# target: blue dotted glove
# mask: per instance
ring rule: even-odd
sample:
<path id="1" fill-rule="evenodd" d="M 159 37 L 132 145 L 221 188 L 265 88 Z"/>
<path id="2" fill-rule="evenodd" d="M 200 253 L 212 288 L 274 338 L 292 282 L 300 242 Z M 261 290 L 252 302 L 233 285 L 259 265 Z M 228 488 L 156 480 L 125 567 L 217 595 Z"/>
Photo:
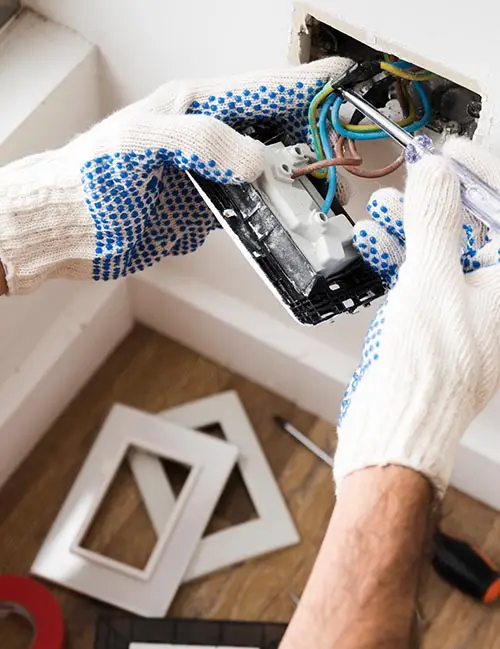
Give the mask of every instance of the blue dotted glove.
<path id="1" fill-rule="evenodd" d="M 60 150 L 30 157 L 0 169 L 0 257 L 6 268 L 9 293 L 28 292 L 49 277 L 114 279 L 142 270 L 165 256 L 189 253 L 202 244 L 216 222 L 185 174 L 185 170 L 193 170 L 212 180 L 223 183 L 253 182 L 263 170 L 263 144 L 236 132 L 232 127 L 264 119 L 274 120 L 297 141 L 308 141 L 307 111 L 311 99 L 329 78 L 338 79 L 351 63 L 344 59 L 332 58 L 277 72 L 273 71 L 225 80 L 168 83 L 146 98 L 114 114 Z"/>
<path id="2" fill-rule="evenodd" d="M 394 287 L 398 279 L 399 270 L 405 259 L 406 247 L 406 236 L 404 226 L 404 195 L 394 188 L 382 188 L 373 193 L 367 206 L 371 219 L 358 222 L 354 228 L 353 242 L 362 257 L 383 279 L 390 288 Z M 470 273 L 490 264 L 492 251 L 490 235 L 484 225 L 463 209 L 462 214 L 462 238 L 460 259 L 464 273 Z M 341 422 L 350 404 L 352 396 L 362 378 L 374 360 L 378 359 L 379 340 L 384 322 L 384 305 L 382 305 L 371 324 L 363 345 L 361 362 L 354 374 L 342 402 L 339 422 Z M 452 137 L 444 146 L 445 155 L 464 161 L 482 177 L 500 187 L 500 178 L 491 178 L 493 166 L 487 174 L 483 168 L 479 168 L 473 153 L 471 158 L 471 146 L 468 141 Z"/>
<path id="3" fill-rule="evenodd" d="M 393 286 L 397 280 L 399 268 L 404 261 L 406 238 L 404 224 L 404 195 L 392 188 L 384 188 L 374 192 L 367 207 L 371 220 L 358 222 L 354 229 L 354 244 L 363 258 L 384 280 L 389 287 Z M 464 208 L 462 228 L 461 263 L 465 273 L 472 272 L 490 264 L 491 247 L 486 247 L 491 241 L 491 237 L 483 223 L 474 218 Z M 483 168 L 479 168 L 476 160 L 470 160 L 470 143 L 462 139 L 452 138 L 444 146 L 445 155 L 462 160 L 468 160 L 468 164 L 476 167 L 476 174 L 488 179 L 491 175 L 491 169 L 488 174 Z"/>
<path id="4" fill-rule="evenodd" d="M 372 219 L 356 225 L 356 245 L 368 264 L 382 275 L 391 288 L 384 303 L 375 316 L 364 343 L 361 362 L 353 376 L 342 403 L 338 429 L 339 441 L 334 472 L 338 488 L 346 474 L 365 467 L 397 464 L 409 467 L 426 475 L 436 488 L 437 495 L 442 496 L 450 478 L 455 452 L 462 435 L 476 414 L 484 408 L 500 385 L 500 236 L 491 232 L 465 212 L 461 204 L 458 180 L 444 158 L 430 156 L 409 167 L 404 201 L 399 193 L 390 189 L 379 190 L 372 197 L 368 208 Z M 496 189 L 500 191 L 500 163 L 468 141 L 453 139 L 444 146 L 444 155 L 458 159 Z"/>

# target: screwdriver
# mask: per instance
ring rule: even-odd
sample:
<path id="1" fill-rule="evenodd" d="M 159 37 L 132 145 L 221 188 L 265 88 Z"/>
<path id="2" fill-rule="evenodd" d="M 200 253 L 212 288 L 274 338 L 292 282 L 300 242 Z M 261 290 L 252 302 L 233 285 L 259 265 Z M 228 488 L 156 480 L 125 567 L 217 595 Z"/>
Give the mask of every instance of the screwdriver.
<path id="1" fill-rule="evenodd" d="M 500 233 L 500 194 L 459 161 L 451 158 L 451 164 L 453 169 L 459 177 L 462 202 L 469 212 L 493 230 Z M 395 141 L 404 148 L 407 161 L 412 162 L 427 154 L 439 155 L 440 151 L 432 146 L 432 141 L 426 136 L 414 137 L 368 102 L 355 91 L 337 86 L 333 88 L 335 93 L 351 104 Z"/>
<path id="2" fill-rule="evenodd" d="M 333 461 L 331 456 L 295 427 L 287 420 L 284 418 L 276 415 L 274 418 L 276 424 L 300 443 L 325 463 L 333 468 Z"/>
<path id="3" fill-rule="evenodd" d="M 485 604 L 490 604 L 500 597 L 500 572 L 489 557 L 467 542 L 444 533 L 440 530 L 436 530 L 434 537 L 434 554 L 432 562 L 433 568 L 440 577 L 452 586 L 466 595 Z M 330 467 L 332 467 L 332 458 L 322 449 L 303 433 L 296 428 L 287 420 L 282 417 L 274 417 L 276 424 Z"/>
<path id="4" fill-rule="evenodd" d="M 435 571 L 445 581 L 465 594 L 485 604 L 490 604 L 500 597 L 500 572 L 490 559 L 479 550 L 467 542 L 444 533 L 439 530 L 434 535 L 435 551 L 432 563 Z"/>

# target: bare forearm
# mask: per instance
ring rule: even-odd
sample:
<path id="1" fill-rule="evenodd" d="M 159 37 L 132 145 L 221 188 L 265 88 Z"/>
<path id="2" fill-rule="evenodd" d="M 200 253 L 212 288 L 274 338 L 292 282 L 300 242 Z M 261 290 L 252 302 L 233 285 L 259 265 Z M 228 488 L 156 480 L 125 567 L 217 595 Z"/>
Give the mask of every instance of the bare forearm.
<path id="1" fill-rule="evenodd" d="M 1 262 L 0 263 L 0 295 L 3 295 L 7 293 L 8 289 L 6 281 L 6 277 L 4 268 Z"/>
<path id="2" fill-rule="evenodd" d="M 409 469 L 393 466 L 384 468 L 376 467 L 357 472 L 346 478 L 318 557 L 296 613 L 290 624 L 280 649 L 407 649 L 410 637 L 420 568 L 430 517 L 430 487 L 426 479 Z"/>

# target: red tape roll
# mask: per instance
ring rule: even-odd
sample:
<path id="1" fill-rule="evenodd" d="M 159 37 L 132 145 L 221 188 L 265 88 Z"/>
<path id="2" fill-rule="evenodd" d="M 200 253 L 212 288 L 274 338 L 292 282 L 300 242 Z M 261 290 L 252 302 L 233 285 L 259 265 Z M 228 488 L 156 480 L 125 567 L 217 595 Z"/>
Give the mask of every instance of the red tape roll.
<path id="1" fill-rule="evenodd" d="M 26 577 L 11 575 L 0 575 L 0 609 L 11 609 L 22 614 L 26 614 L 32 622 L 34 630 L 34 639 L 30 649 L 62 649 L 64 638 L 64 623 L 61 609 L 57 601 L 47 588 L 36 582 Z"/>

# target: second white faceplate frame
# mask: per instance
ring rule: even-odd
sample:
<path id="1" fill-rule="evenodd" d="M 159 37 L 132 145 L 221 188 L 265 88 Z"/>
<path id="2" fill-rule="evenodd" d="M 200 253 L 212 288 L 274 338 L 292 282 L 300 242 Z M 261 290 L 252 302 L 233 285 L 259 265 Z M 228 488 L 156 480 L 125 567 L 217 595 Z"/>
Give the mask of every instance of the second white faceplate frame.
<path id="1" fill-rule="evenodd" d="M 220 425 L 227 440 L 239 448 L 238 465 L 243 479 L 257 513 L 257 518 L 211 534 L 203 538 L 184 575 L 184 581 L 188 581 L 251 558 L 296 544 L 301 540 L 282 494 L 246 413 L 236 392 L 228 391 L 162 412 L 160 416 L 165 420 L 192 429 L 202 428 L 216 423 Z M 175 499 L 167 477 L 159 466 L 159 459 L 139 453 L 130 459 L 131 467 L 153 525 L 157 532 L 163 529 Z"/>

